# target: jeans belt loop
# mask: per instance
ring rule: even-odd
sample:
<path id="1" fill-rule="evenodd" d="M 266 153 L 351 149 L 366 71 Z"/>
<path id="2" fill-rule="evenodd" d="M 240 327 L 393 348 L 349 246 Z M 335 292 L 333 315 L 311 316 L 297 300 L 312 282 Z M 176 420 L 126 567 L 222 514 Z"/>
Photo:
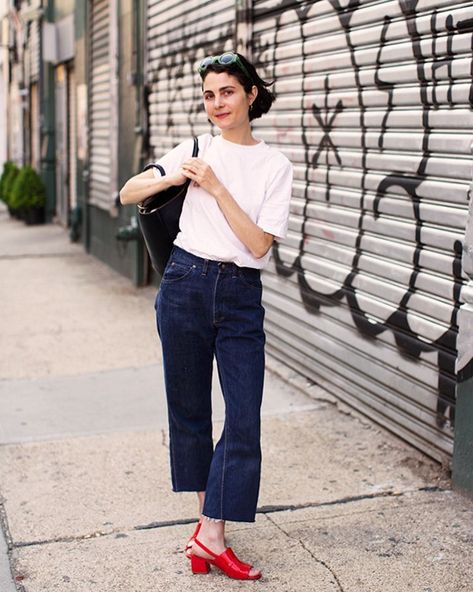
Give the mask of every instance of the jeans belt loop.
<path id="1" fill-rule="evenodd" d="M 204 259 L 202 270 L 202 276 L 206 276 L 207 274 L 208 267 L 209 263 L 209 260 L 208 259 Z"/>

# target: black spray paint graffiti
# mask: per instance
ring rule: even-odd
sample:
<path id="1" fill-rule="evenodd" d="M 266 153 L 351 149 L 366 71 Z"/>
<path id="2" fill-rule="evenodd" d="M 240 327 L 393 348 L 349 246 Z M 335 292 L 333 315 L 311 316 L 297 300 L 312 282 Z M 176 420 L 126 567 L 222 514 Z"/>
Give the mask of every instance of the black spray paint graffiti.
<path id="1" fill-rule="evenodd" d="M 325 200 L 329 205 L 333 194 L 332 170 L 344 164 L 333 135 L 338 118 L 346 111 L 343 101 L 331 102 L 332 87 L 329 75 L 325 77 L 324 98 L 321 104 L 313 103 L 309 109 L 315 127 L 322 132 L 318 144 L 311 143 L 306 118 L 305 98 L 308 93 L 305 87 L 307 63 L 305 26 L 311 17 L 311 8 L 319 2 L 296 3 L 292 0 L 283 0 L 271 9 L 270 16 L 259 14 L 256 8 L 253 13 L 253 19 L 273 18 L 276 38 L 281 27 L 284 11 L 296 12 L 300 30 L 302 67 L 301 118 L 300 127 L 306 165 L 304 169 L 303 224 L 297 258 L 288 264 L 276 243 L 274 253 L 278 273 L 285 277 L 296 275 L 304 308 L 315 314 L 323 306 L 338 306 L 343 299 L 347 302 L 354 322 L 360 333 L 371 339 L 385 331 L 391 331 L 400 352 L 418 358 L 422 352 L 437 352 L 439 373 L 438 385 L 437 422 L 442 427 L 448 418 L 453 425 L 455 389 L 454 371 L 456 336 L 456 321 L 461 285 L 461 246 L 458 240 L 453 246 L 451 275 L 455 283 L 449 329 L 429 341 L 416 332 L 409 321 L 409 305 L 416 293 L 422 252 L 422 233 L 421 196 L 419 192 L 429 160 L 430 114 L 443 103 L 437 96 L 435 74 L 430 81 L 431 95 L 427 93 L 428 82 L 416 19 L 417 0 L 399 0 L 399 6 L 406 23 L 407 35 L 411 42 L 413 59 L 417 66 L 417 81 L 420 89 L 421 123 L 423 131 L 422 156 L 414 173 L 394 172 L 384 177 L 378 184 L 375 201 L 369 202 L 367 179 L 369 174 L 366 113 L 360 67 L 356 60 L 356 51 L 351 25 L 355 11 L 363 7 L 360 0 L 320 0 L 331 7 L 339 20 L 344 36 L 354 78 L 360 115 L 360 163 L 361 177 L 359 213 L 350 271 L 335 291 L 321 292 L 309 284 L 304 267 L 304 256 L 306 252 L 306 224 L 310 223 L 309 198 L 311 172 L 319 168 L 324 171 Z M 413 233 L 411 242 L 415 245 L 410 263 L 411 273 L 395 311 L 379 322 L 360 300 L 357 288 L 362 274 L 363 242 L 366 235 L 365 225 L 368 220 L 380 220 L 383 203 L 390 191 L 398 190 L 408 197 L 412 206 Z M 166 135 L 180 141 L 183 134 L 175 120 L 184 112 L 187 117 L 186 133 L 193 133 L 203 111 L 199 85 L 189 84 L 196 60 L 205 55 L 214 54 L 231 47 L 235 32 L 234 25 L 206 22 L 206 28 L 212 31 L 214 41 L 208 42 L 199 25 L 190 15 L 183 14 L 179 27 L 174 27 L 173 37 L 156 60 L 152 62 L 152 72 L 148 79 L 151 91 L 157 94 L 159 102 L 168 106 L 165 121 Z M 393 20 L 386 15 L 382 24 L 374 84 L 385 97 L 384 117 L 380 125 L 379 148 L 383 152 L 390 117 L 395 107 L 394 94 L 397 86 L 383 74 L 382 53 L 388 42 L 388 32 Z M 447 31 L 447 50 L 438 55 L 436 48 L 438 13 L 432 10 L 431 18 L 433 70 L 449 69 L 448 77 L 451 81 L 446 102 L 453 106 L 452 87 L 452 40 L 460 28 L 461 22 L 454 26 L 452 18 L 447 16 L 444 27 Z M 278 43 L 255 34 L 253 38 L 253 58 L 257 63 L 271 62 L 276 69 Z M 163 40 L 158 38 L 148 48 L 156 50 Z M 471 23 L 463 22 L 464 29 L 471 28 Z M 470 105 L 473 97 L 473 85 L 470 89 Z M 169 45 L 178 50 L 169 53 Z M 193 94 L 189 96 L 189 85 Z"/>
<path id="2" fill-rule="evenodd" d="M 313 123 L 322 131 L 322 137 L 315 149 L 309 140 L 305 116 L 306 47 L 305 28 L 313 2 L 300 7 L 287 0 L 282 0 L 269 16 L 255 14 L 255 18 L 273 18 L 276 38 L 281 27 L 284 10 L 296 11 L 299 24 L 302 60 L 301 131 L 305 157 L 305 165 L 303 223 L 297 256 L 291 263 L 284 259 L 280 244 L 275 244 L 273 251 L 278 274 L 284 278 L 296 274 L 303 305 L 310 313 L 317 313 L 322 306 L 337 306 L 344 297 L 348 304 L 354 324 L 365 337 L 373 338 L 390 329 L 400 353 L 417 358 L 424 352 L 438 352 L 438 382 L 437 423 L 441 428 L 448 421 L 452 427 L 454 420 L 455 386 L 455 354 L 457 329 L 456 320 L 462 283 L 461 276 L 461 243 L 457 240 L 453 246 L 451 275 L 453 279 L 453 302 L 449 328 L 434 339 L 427 340 L 414 330 L 410 321 L 410 302 L 416 295 L 421 265 L 423 221 L 421 211 L 422 197 L 418 190 L 426 176 L 426 171 L 430 156 L 431 115 L 442 103 L 437 98 L 436 71 L 447 68 L 450 83 L 446 104 L 453 105 L 452 92 L 453 78 L 451 70 L 453 61 L 452 40 L 459 31 L 471 29 L 471 23 L 458 23 L 454 26 L 452 17 L 443 15 L 447 49 L 438 56 L 437 49 L 438 13 L 433 9 L 431 16 L 433 75 L 429 81 L 421 45 L 421 33 L 417 30 L 416 11 L 418 0 L 399 0 L 399 6 L 405 21 L 415 63 L 417 68 L 417 81 L 420 88 L 421 125 L 423 133 L 420 161 L 414 174 L 401 171 L 386 175 L 378 185 L 374 203 L 368 200 L 369 189 L 367 182 L 369 172 L 368 159 L 366 108 L 360 67 L 356 60 L 356 49 L 350 22 L 361 5 L 361 0 L 328 0 L 338 17 L 344 34 L 356 87 L 360 119 L 360 161 L 361 179 L 358 226 L 351 269 L 338 289 L 331 292 L 320 292 L 309 284 L 304 266 L 304 256 L 306 252 L 306 224 L 310 223 L 309 214 L 309 180 L 311 169 L 317 169 L 321 157 L 325 155 L 325 200 L 330 203 L 332 167 L 343 163 L 331 133 L 335 123 L 344 109 L 343 101 L 339 100 L 331 109 L 328 102 L 331 91 L 329 75 L 325 77 L 325 97 L 323 105 L 312 104 Z M 381 321 L 365 311 L 357 289 L 362 271 L 363 243 L 366 234 L 365 227 L 368 219 L 379 220 L 382 203 L 389 191 L 402 192 L 411 202 L 413 225 L 411 272 L 403 294 L 393 312 Z M 383 78 L 381 55 L 386 46 L 392 18 L 385 16 L 383 24 L 376 66 L 375 85 L 386 97 L 385 115 L 381 123 L 378 147 L 383 152 L 389 118 L 394 108 L 395 83 Z M 271 44 L 267 40 L 253 38 L 256 60 L 266 53 Z M 261 63 L 272 61 L 275 70 L 277 43 L 273 42 L 273 58 L 261 57 Z M 470 90 L 470 107 L 473 94 L 473 85 Z"/>
<path id="3" fill-rule="evenodd" d="M 227 20 L 223 25 L 213 21 L 216 17 L 207 17 L 205 21 L 205 30 L 203 30 L 202 22 L 196 21 L 191 12 L 186 11 L 179 18 L 173 17 L 171 39 L 166 43 L 159 35 L 148 41 L 148 52 L 162 53 L 157 59 L 150 62 L 147 84 L 147 102 L 152 102 L 152 94 L 156 93 L 158 98 L 153 102 L 167 105 L 167 112 L 165 118 L 165 135 L 173 140 L 175 144 L 196 133 L 196 126 L 201 120 L 201 115 L 204 110 L 199 85 L 194 83 L 196 63 L 205 56 L 219 54 L 225 46 L 231 48 L 234 34 L 234 24 Z M 185 138 L 180 131 L 175 119 L 186 113 Z M 212 41 L 209 41 L 207 31 L 212 31 Z M 145 112 L 151 113 L 148 107 Z M 147 152 L 151 152 L 150 146 Z"/>

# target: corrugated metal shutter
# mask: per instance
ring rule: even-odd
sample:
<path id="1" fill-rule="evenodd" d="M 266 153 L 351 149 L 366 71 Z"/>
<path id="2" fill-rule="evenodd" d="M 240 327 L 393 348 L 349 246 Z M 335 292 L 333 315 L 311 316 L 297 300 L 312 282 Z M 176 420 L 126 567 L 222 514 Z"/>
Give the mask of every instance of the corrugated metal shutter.
<path id="1" fill-rule="evenodd" d="M 89 110 L 90 134 L 90 168 L 89 203 L 104 209 L 109 209 L 112 202 L 112 144 L 111 140 L 112 128 L 111 108 L 112 70 L 112 62 L 110 49 L 111 27 L 111 3 L 106 0 L 94 0 L 90 5 L 90 45 L 90 106 Z"/>
<path id="2" fill-rule="evenodd" d="M 40 72 L 40 27 L 39 20 L 31 21 L 30 28 L 29 51 L 30 73 L 30 82 L 38 81 Z"/>
<path id="3" fill-rule="evenodd" d="M 23 163 L 24 155 L 24 112 L 22 106 L 23 97 L 20 94 L 19 80 L 22 80 L 21 75 L 21 65 L 14 62 L 11 66 L 11 81 L 8 99 L 8 157 L 19 165 Z"/>
<path id="4" fill-rule="evenodd" d="M 447 461 L 452 453 L 454 412 L 457 315 L 462 284 L 460 262 L 471 173 L 470 147 L 473 127 L 471 66 L 472 3 L 422 0 L 367 0 L 300 2 L 254 0 L 253 51 L 267 77 L 276 79 L 277 100 L 271 112 L 257 124 L 257 135 L 280 147 L 296 165 L 289 236 L 274 249 L 273 265 L 265 275 L 265 297 L 269 353 L 437 459 Z"/>
<path id="5" fill-rule="evenodd" d="M 147 65 L 146 69 L 149 88 L 149 132 L 151 151 L 151 156 L 157 158 L 183 140 L 197 134 L 208 132 L 209 126 L 203 110 L 199 76 L 195 72 L 195 64 L 206 55 L 218 54 L 225 50 L 233 48 L 233 38 L 235 31 L 235 2 L 231 0 L 218 0 L 211 2 L 164 0 L 165 1 L 147 0 Z"/>

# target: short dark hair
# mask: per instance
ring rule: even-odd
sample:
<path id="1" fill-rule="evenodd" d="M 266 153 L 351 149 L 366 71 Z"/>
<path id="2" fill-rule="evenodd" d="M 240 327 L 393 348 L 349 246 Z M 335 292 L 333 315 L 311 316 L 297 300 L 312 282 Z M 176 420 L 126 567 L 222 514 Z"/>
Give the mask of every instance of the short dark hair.
<path id="1" fill-rule="evenodd" d="M 268 112 L 275 99 L 275 95 L 267 88 L 274 83 L 264 81 L 258 74 L 254 66 L 242 55 L 238 53 L 238 56 L 251 77 L 250 79 L 237 64 L 233 63 L 228 65 L 217 63 L 209 64 L 202 74 L 202 81 L 204 81 L 206 76 L 209 72 L 215 72 L 217 73 L 226 72 L 234 76 L 240 83 L 243 87 L 246 93 L 250 93 L 254 85 L 258 88 L 258 94 L 249 111 L 249 117 L 250 121 L 259 117 Z"/>

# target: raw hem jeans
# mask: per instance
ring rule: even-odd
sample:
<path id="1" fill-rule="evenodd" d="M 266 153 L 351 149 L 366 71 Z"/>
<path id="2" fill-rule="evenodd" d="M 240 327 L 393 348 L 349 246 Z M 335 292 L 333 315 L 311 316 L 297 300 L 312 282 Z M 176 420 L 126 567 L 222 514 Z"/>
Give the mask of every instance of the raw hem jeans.
<path id="1" fill-rule="evenodd" d="M 162 345 L 169 420 L 171 472 L 173 491 L 206 491 L 203 515 L 216 519 L 251 522 L 255 519 L 261 472 L 260 417 L 264 375 L 264 310 L 261 304 L 262 289 L 259 270 L 239 267 L 234 264 L 203 259 L 174 246 L 156 300 L 157 323 Z M 225 402 L 225 422 L 221 436 L 214 450 L 212 436 L 211 384 L 214 355 L 217 362 L 219 378 Z"/>

